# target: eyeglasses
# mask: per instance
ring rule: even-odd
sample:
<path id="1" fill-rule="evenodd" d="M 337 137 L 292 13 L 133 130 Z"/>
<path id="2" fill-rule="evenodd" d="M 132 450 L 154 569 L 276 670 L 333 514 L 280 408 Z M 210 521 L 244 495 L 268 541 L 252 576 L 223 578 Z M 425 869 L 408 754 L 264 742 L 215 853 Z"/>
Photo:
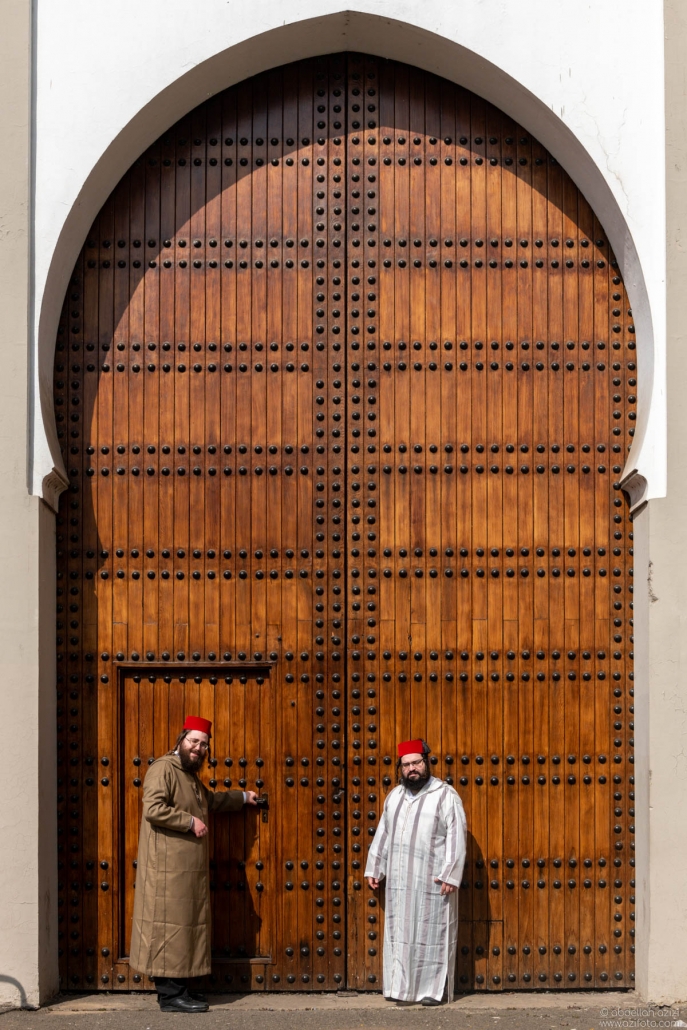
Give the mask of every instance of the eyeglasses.
<path id="1" fill-rule="evenodd" d="M 192 738 L 187 737 L 186 740 L 189 745 L 194 748 L 196 747 L 203 752 L 207 752 L 209 749 L 209 744 L 205 742 Z"/>
<path id="2" fill-rule="evenodd" d="M 414 761 L 405 763 L 401 763 L 401 769 L 404 770 L 412 768 L 417 766 L 418 767 L 424 765 L 424 759 Z"/>

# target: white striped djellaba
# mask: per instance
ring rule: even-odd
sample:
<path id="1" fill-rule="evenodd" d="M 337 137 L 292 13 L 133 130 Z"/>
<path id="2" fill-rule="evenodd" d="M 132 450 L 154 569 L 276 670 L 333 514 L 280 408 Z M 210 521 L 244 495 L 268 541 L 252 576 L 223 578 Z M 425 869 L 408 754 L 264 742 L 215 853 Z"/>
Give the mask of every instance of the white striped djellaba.
<path id="1" fill-rule="evenodd" d="M 466 820 L 460 797 L 450 784 L 431 776 L 426 785 L 416 793 L 400 784 L 387 795 L 382 816 L 368 854 L 365 876 L 385 880 L 385 918 L 383 964 L 383 990 L 385 997 L 406 1002 L 430 998 L 441 1001 L 447 986 L 449 1002 L 453 996 L 458 924 L 458 898 L 466 852 Z M 441 895 L 441 882 L 453 885 L 457 889 L 449 894 Z"/>

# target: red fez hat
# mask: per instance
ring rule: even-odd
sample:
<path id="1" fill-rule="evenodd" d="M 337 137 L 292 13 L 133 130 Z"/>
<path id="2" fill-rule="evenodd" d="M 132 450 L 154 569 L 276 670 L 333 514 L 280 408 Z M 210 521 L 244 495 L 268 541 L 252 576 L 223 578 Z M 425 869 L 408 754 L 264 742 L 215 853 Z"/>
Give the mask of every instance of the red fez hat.
<path id="1" fill-rule="evenodd" d="M 187 716 L 183 726 L 183 730 L 193 730 L 203 732 L 209 736 L 210 734 L 212 723 L 210 721 L 198 716 Z"/>
<path id="2" fill-rule="evenodd" d="M 418 753 L 424 755 L 428 754 L 431 750 L 424 740 L 420 739 L 414 739 L 399 744 L 397 745 L 398 756 L 402 757 L 409 754 Z"/>

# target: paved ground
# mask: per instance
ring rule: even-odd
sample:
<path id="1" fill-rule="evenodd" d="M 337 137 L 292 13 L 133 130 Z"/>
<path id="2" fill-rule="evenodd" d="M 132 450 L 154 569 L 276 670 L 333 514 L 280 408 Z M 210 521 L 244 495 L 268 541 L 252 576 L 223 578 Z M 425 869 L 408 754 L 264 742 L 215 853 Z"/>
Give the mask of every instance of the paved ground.
<path id="1" fill-rule="evenodd" d="M 434 1008 L 388 1003 L 380 995 L 282 995 L 214 996 L 210 1012 L 189 1018 L 198 1030 L 357 1030 L 544 1030 L 624 1030 L 628 1028 L 687 1027 L 687 1010 L 669 1009 L 640 1005 L 632 993 L 600 993 L 580 992 L 557 994 L 515 994 L 462 996 L 448 1006 Z M 39 1011 L 10 1011 L 0 1015 L 0 1030 L 166 1030 L 185 1021 L 178 1015 L 160 1013 L 154 995 L 95 995 L 64 995 Z"/>

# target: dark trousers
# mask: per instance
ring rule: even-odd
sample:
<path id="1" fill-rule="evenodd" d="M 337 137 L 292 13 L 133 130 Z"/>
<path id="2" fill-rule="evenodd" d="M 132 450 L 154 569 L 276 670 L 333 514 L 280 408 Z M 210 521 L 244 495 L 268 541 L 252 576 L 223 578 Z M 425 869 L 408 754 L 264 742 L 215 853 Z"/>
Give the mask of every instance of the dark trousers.
<path id="1" fill-rule="evenodd" d="M 158 1002 L 168 1001 L 187 994 L 187 983 L 186 979 L 162 977 L 154 977 L 153 980 L 158 996 Z"/>

